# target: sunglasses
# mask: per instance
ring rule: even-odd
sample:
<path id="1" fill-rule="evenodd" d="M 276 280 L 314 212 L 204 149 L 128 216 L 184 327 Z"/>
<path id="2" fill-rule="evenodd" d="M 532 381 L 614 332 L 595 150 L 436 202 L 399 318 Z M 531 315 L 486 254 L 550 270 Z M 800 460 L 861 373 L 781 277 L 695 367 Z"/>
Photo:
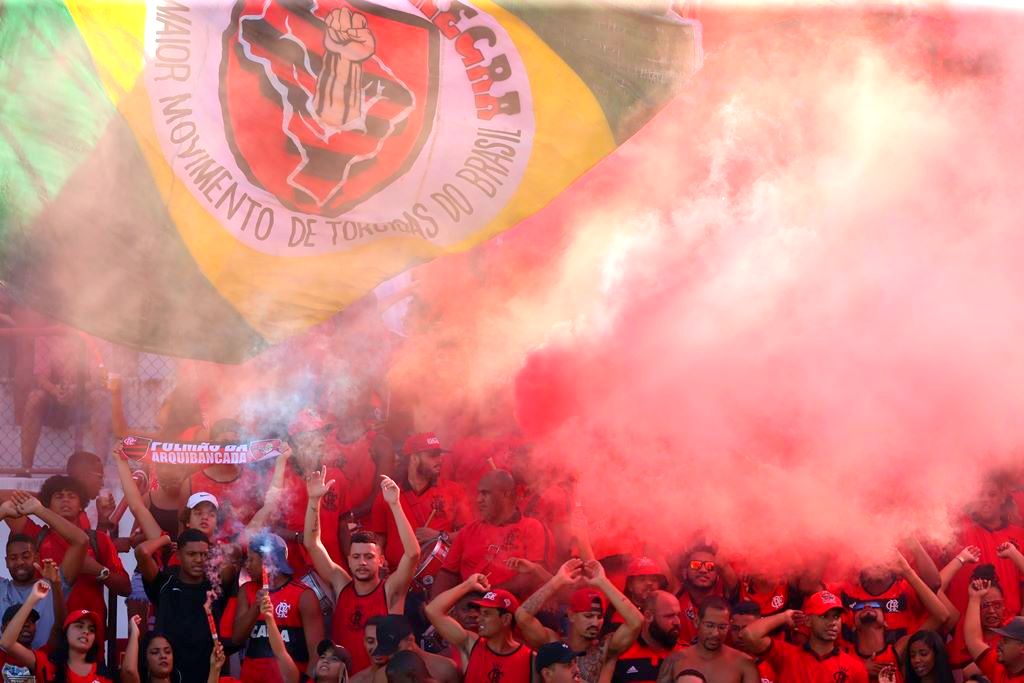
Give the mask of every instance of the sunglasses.
<path id="1" fill-rule="evenodd" d="M 709 572 L 716 570 L 716 563 L 713 561 L 703 561 L 693 560 L 689 562 L 689 570 L 698 571 L 702 569 Z"/>

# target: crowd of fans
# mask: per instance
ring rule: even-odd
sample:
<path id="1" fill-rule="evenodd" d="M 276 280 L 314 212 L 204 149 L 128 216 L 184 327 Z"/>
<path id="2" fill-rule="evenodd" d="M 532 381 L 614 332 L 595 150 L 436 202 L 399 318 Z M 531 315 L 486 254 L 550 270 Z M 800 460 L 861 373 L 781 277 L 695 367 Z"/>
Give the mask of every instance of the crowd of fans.
<path id="1" fill-rule="evenodd" d="M 652 539 L 630 539 L 621 548 L 644 548 L 644 552 L 606 552 L 616 539 L 594 539 L 573 498 L 572 474 L 534 462 L 527 444 L 475 435 L 446 448 L 434 433 L 396 434 L 373 407 L 338 417 L 303 408 L 285 425 L 256 427 L 225 418 L 204 426 L 201 412 L 181 408 L 187 396 L 173 392 L 161 414 L 159 438 L 229 444 L 270 436 L 282 439 L 281 455 L 264 464 L 191 466 L 129 461 L 120 445 L 109 454 L 72 453 L 64 473 L 46 479 L 37 495 L 16 491 L 0 505 L 0 515 L 10 528 L 5 554 L 10 579 L 0 579 L 0 675 L 3 681 L 73 682 L 130 681 L 358 682 L 540 683 L 805 682 L 945 683 L 964 679 L 1024 680 L 1024 619 L 1021 614 L 1024 535 L 1013 485 L 993 476 L 966 513 L 953 549 L 926 548 L 914 540 L 844 581 L 807 568 L 792 577 L 764 576 L 704 540 L 684 548 L 658 548 Z M 129 619 L 123 656 L 112 634 L 105 594 L 125 597 Z M 136 432 L 124 422 L 115 383 L 113 421 L 120 438 Z M 103 493 L 105 466 L 117 472 L 116 496 Z M 131 532 L 119 537 L 122 510 L 131 510 Z M 130 576 L 120 558 L 130 552 L 136 560 Z"/>

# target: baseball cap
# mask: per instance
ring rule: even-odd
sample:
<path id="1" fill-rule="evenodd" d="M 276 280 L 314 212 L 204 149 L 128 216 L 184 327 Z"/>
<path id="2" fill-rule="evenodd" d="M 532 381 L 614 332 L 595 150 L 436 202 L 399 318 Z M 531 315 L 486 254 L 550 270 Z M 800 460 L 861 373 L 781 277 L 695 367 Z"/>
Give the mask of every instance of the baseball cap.
<path id="1" fill-rule="evenodd" d="M 186 507 L 187 509 L 191 509 L 203 502 L 211 503 L 215 508 L 219 508 L 219 503 L 217 498 L 212 494 L 204 491 L 200 491 L 192 494 L 187 500 Z"/>
<path id="2" fill-rule="evenodd" d="M 604 612 L 606 606 L 604 596 L 600 591 L 590 587 L 583 587 L 574 591 L 570 597 L 569 610 L 576 613 L 595 612 Z"/>
<path id="3" fill-rule="evenodd" d="M 318 658 L 322 656 L 329 650 L 333 650 L 336 655 L 344 662 L 347 671 L 352 669 L 352 662 L 351 655 L 345 647 L 336 643 L 329 639 L 324 639 L 319 642 L 316 649 Z"/>
<path id="4" fill-rule="evenodd" d="M 288 434 L 293 437 L 299 434 L 328 429 L 334 425 L 323 418 L 319 412 L 310 408 L 304 408 L 298 414 L 288 427 Z"/>
<path id="5" fill-rule="evenodd" d="M 577 655 L 565 642 L 554 642 L 543 645 L 536 651 L 534 665 L 535 669 L 538 673 L 542 670 L 556 664 L 569 664 L 575 660 Z"/>
<path id="6" fill-rule="evenodd" d="M 393 655 L 399 648 L 400 643 L 414 632 L 408 620 L 403 615 L 385 615 L 378 621 L 376 629 L 376 637 L 377 645 L 372 655 L 378 657 L 385 657 Z"/>
<path id="7" fill-rule="evenodd" d="M 665 576 L 665 572 L 655 561 L 650 558 L 641 556 L 632 559 L 627 568 L 626 578 L 637 576 Z"/>
<path id="8" fill-rule="evenodd" d="M 411 435 L 405 442 L 402 449 L 403 455 L 410 455 L 414 453 L 426 451 L 431 451 L 450 452 L 442 447 L 439 439 L 433 432 L 424 432 Z"/>
<path id="9" fill-rule="evenodd" d="M 90 620 L 98 628 L 101 622 L 96 614 L 89 610 L 80 609 L 69 613 L 63 623 L 63 629 L 67 629 L 71 624 L 84 619 Z"/>
<path id="10" fill-rule="evenodd" d="M 292 575 L 293 571 L 287 559 L 287 546 L 283 538 L 279 535 L 267 532 L 262 532 L 253 536 L 249 543 L 249 551 L 259 554 L 264 562 L 275 571 L 281 574 Z"/>
<path id="11" fill-rule="evenodd" d="M 478 607 L 494 608 L 514 613 L 519 608 L 519 603 L 515 596 L 509 591 L 502 589 L 497 589 L 486 593 L 480 598 L 469 603 Z"/>
<path id="12" fill-rule="evenodd" d="M 4 612 L 2 618 L 2 623 L 5 627 L 22 606 L 23 603 L 17 603 L 9 606 Z M 28 618 L 36 623 L 40 618 L 39 613 L 34 609 L 32 609 L 29 614 Z"/>
<path id="13" fill-rule="evenodd" d="M 1019 616 L 1014 618 L 1001 628 L 992 629 L 993 632 L 1007 638 L 1018 641 L 1024 641 L 1024 617 Z"/>
<path id="14" fill-rule="evenodd" d="M 802 611 L 806 614 L 813 616 L 821 616 L 834 609 L 846 610 L 839 598 L 829 591 L 819 591 L 806 598 L 803 605 Z"/>

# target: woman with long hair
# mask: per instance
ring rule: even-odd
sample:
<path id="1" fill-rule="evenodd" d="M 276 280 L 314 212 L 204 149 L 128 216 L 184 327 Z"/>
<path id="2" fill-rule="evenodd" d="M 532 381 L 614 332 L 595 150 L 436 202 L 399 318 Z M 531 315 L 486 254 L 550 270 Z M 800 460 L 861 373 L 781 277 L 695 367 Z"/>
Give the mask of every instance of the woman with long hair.
<path id="1" fill-rule="evenodd" d="M 954 683 L 954 679 L 943 639 L 937 632 L 929 630 L 919 630 L 909 638 L 905 653 L 902 670 L 904 683 Z"/>
<path id="2" fill-rule="evenodd" d="M 95 613 L 87 610 L 75 610 L 65 618 L 62 629 L 50 653 L 42 649 L 32 650 L 19 643 L 17 639 L 26 621 L 37 603 L 48 595 L 51 587 L 46 581 L 39 580 L 34 585 L 26 600 L 9 622 L 0 637 L 0 646 L 14 663 L 30 668 L 39 683 L 68 683 L 72 677 L 103 683 L 111 683 L 111 679 L 105 676 L 98 663 L 101 644 L 96 638 L 98 617 Z"/>
<path id="3" fill-rule="evenodd" d="M 174 651 L 169 639 L 163 634 L 156 632 L 148 632 L 143 635 L 140 631 L 141 618 L 136 616 L 129 620 L 129 635 L 126 647 L 123 666 L 121 670 L 121 683 L 184 683 L 180 672 L 174 668 Z M 219 676 L 226 659 L 222 645 L 217 640 L 210 662 L 210 671 L 206 683 L 216 683 L 231 679 L 225 679 Z"/>

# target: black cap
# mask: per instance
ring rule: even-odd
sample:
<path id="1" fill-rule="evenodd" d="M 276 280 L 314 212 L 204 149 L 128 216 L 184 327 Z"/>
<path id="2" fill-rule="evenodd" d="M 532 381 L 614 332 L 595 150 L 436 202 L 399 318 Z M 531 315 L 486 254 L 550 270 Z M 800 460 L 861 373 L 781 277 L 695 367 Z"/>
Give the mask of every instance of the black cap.
<path id="1" fill-rule="evenodd" d="M 556 664 L 569 664 L 577 658 L 577 654 L 568 645 L 563 642 L 556 642 L 543 645 L 536 652 L 534 668 L 538 673 L 542 670 Z"/>
<path id="2" fill-rule="evenodd" d="M 1003 627 L 991 630 L 995 633 L 1010 639 L 1024 642 L 1024 617 L 1015 617 Z"/>
<path id="3" fill-rule="evenodd" d="M 352 661 L 351 656 L 345 647 L 334 642 L 329 639 L 324 639 L 318 643 L 316 650 L 318 657 L 322 656 L 329 650 L 333 650 L 338 657 L 342 660 L 345 665 L 347 671 L 351 671 L 352 667 Z"/>
<path id="4" fill-rule="evenodd" d="M 377 623 L 376 634 L 377 645 L 372 654 L 377 657 L 385 657 L 393 655 L 399 648 L 401 642 L 413 633 L 411 625 L 403 615 L 387 615 L 381 617 Z"/>
<path id="5" fill-rule="evenodd" d="M 22 606 L 22 603 L 18 603 L 10 606 L 4 611 L 2 619 L 2 625 L 6 626 Z M 29 614 L 28 618 L 35 622 L 39 622 L 40 616 L 36 609 L 32 609 Z"/>

